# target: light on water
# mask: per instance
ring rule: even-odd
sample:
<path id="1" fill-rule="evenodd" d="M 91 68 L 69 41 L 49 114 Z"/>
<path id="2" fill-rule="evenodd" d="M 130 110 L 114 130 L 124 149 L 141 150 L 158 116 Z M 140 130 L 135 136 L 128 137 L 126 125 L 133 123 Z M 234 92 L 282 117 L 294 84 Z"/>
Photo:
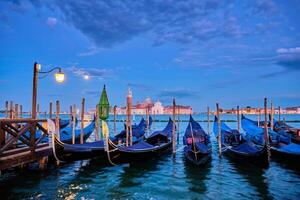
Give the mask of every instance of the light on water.
<path id="1" fill-rule="evenodd" d="M 51 165 L 45 170 L 39 170 L 37 166 L 32 166 L 28 169 L 7 172 L 0 177 L 0 188 L 1 196 L 10 199 L 32 198 L 35 199 L 53 199 L 57 198 L 70 199 L 299 199 L 300 193 L 300 171 L 299 167 L 278 161 L 272 160 L 268 168 L 262 168 L 254 165 L 237 163 L 232 161 L 226 157 L 219 158 L 217 151 L 217 142 L 213 139 L 213 154 L 211 162 L 203 167 L 196 167 L 188 165 L 183 158 L 182 145 L 182 136 L 188 123 L 183 121 L 180 125 L 180 140 L 177 146 L 176 159 L 170 153 L 154 160 L 145 160 L 138 163 L 113 166 L 105 166 L 96 160 L 87 160 L 64 164 L 57 168 Z M 154 126 L 157 131 L 164 128 L 167 122 L 155 122 Z M 206 120 L 206 115 L 194 115 L 195 120 Z M 234 115 L 222 115 L 222 119 L 235 119 Z M 288 115 L 286 119 L 299 119 L 299 115 Z M 168 116 L 157 116 L 156 119 L 162 120 L 166 120 Z M 123 129 L 123 123 L 117 123 L 118 130 Z M 205 130 L 207 126 L 206 122 L 199 122 Z M 236 122 L 230 122 L 229 126 L 236 128 Z M 188 120 L 188 116 L 181 116 L 181 120 Z M 110 130 L 113 130 L 113 123 L 109 122 Z M 139 121 L 141 117 L 135 116 L 135 122 Z M 292 126 L 299 127 L 300 124 L 293 123 Z M 93 134 L 90 138 L 92 140 L 95 138 Z M 255 119 L 255 116 L 249 116 L 250 118 Z M 212 139 L 215 134 L 211 134 Z"/>

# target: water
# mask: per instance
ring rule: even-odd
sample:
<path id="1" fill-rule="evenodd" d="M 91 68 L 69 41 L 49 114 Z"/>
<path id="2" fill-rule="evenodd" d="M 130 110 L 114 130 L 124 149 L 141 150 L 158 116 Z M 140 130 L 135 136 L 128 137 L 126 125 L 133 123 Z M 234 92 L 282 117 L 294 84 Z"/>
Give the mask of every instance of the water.
<path id="1" fill-rule="evenodd" d="M 39 170 L 35 164 L 28 169 L 16 171 L 11 171 L 6 173 L 0 177 L 0 187 L 1 199 L 118 199 L 299 199 L 300 195 L 300 168 L 294 165 L 289 165 L 276 161 L 272 161 L 269 167 L 264 169 L 251 165 L 242 165 L 231 161 L 226 157 L 219 158 L 217 154 L 217 145 L 215 140 L 213 144 L 214 151 L 211 163 L 204 167 L 193 167 L 186 164 L 183 158 L 182 151 L 182 142 L 180 136 L 180 142 L 177 147 L 178 150 L 175 159 L 169 154 L 155 160 L 147 160 L 133 165 L 125 164 L 117 166 L 104 166 L 99 162 L 90 160 L 74 162 L 57 167 L 50 165 L 47 170 Z M 154 129 L 162 129 L 166 124 L 166 122 L 154 123 Z M 183 135 L 187 122 L 180 123 L 180 135 Z M 300 119 L 298 115 L 287 115 L 285 119 Z M 222 119 L 235 119 L 234 115 L 222 115 Z M 193 118 L 199 120 L 206 119 L 205 115 L 198 115 Z M 123 127 L 123 123 L 117 123 L 119 131 Z M 236 123 L 228 123 L 229 126 L 236 128 Z M 290 123 L 296 127 L 300 127 L 300 123 Z M 207 126 L 207 123 L 200 123 L 205 130 Z M 160 116 L 159 119 L 167 119 L 168 116 Z M 136 124 L 141 117 L 135 116 Z M 181 119 L 188 119 L 188 116 L 181 116 Z M 109 124 L 112 131 L 113 124 Z M 249 116 L 250 118 L 255 119 L 255 116 Z M 93 134 L 90 139 L 94 138 Z"/>

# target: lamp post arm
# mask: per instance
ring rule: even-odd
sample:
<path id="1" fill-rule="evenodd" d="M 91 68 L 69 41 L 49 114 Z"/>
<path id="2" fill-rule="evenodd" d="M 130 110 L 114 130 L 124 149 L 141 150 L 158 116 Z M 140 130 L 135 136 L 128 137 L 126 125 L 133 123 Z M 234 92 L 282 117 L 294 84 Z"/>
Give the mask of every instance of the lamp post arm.
<path id="1" fill-rule="evenodd" d="M 57 69 L 60 73 L 61 72 L 61 68 L 59 67 L 56 67 L 52 68 L 52 69 L 48 71 L 43 71 L 37 73 L 43 74 L 47 74 Z"/>

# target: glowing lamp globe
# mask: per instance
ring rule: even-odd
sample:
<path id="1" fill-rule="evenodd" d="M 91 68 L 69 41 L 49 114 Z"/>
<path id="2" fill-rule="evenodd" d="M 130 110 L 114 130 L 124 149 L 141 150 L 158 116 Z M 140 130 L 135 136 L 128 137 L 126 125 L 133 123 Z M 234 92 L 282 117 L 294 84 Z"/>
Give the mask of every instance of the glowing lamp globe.
<path id="1" fill-rule="evenodd" d="M 65 74 L 60 71 L 59 72 L 55 74 L 55 76 L 56 82 L 60 83 L 64 82 L 65 78 Z"/>

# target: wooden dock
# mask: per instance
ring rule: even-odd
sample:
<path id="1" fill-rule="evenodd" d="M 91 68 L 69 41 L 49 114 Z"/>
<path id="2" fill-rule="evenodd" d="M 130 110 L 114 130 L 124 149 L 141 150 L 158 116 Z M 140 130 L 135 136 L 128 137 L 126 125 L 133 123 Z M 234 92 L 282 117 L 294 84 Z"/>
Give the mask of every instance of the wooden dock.
<path id="1" fill-rule="evenodd" d="M 44 163 L 48 156 L 52 155 L 52 147 L 47 143 L 42 143 L 42 139 L 48 136 L 47 130 L 42 126 L 42 123 L 48 121 L 45 119 L 0 119 L 0 171 L 12 168 L 14 167 L 23 166 L 29 163 L 36 162 Z M 36 130 L 40 130 L 42 133 L 39 138 L 36 138 Z"/>

